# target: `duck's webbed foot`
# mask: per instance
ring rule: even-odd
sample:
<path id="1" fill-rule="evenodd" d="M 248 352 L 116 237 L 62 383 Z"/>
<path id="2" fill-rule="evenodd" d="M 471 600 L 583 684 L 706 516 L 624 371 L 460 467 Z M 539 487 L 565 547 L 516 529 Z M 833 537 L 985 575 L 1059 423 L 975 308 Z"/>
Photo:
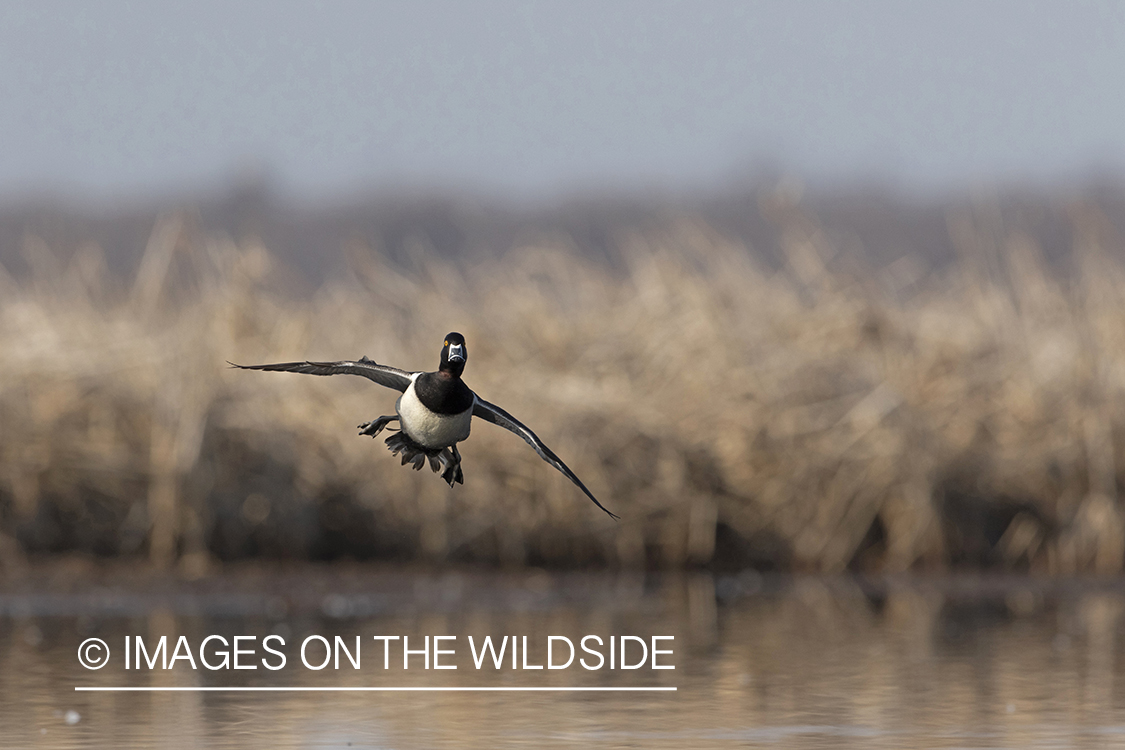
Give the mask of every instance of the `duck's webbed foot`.
<path id="1" fill-rule="evenodd" d="M 369 435 L 374 438 L 391 422 L 400 420 L 396 414 L 390 416 L 382 416 L 375 420 L 359 425 L 360 435 Z"/>
<path id="2" fill-rule="evenodd" d="M 441 453 L 439 460 L 446 467 L 442 474 L 442 478 L 452 487 L 456 483 L 464 484 L 464 478 L 462 470 L 460 466 L 461 460 L 460 455 L 455 444 Z"/>

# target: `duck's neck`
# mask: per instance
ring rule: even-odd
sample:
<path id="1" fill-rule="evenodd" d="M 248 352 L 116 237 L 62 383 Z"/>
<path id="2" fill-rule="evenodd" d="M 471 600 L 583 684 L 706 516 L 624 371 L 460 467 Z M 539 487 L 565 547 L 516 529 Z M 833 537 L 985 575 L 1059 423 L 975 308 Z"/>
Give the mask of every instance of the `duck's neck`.
<path id="1" fill-rule="evenodd" d="M 456 380 L 460 378 L 464 370 L 464 363 L 442 363 L 437 373 L 439 376 Z"/>

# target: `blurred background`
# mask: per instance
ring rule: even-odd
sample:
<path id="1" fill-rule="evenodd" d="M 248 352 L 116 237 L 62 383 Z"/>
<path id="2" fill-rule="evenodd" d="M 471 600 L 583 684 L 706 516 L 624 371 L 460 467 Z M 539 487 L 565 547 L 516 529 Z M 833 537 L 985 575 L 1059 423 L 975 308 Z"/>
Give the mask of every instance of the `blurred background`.
<path id="1" fill-rule="evenodd" d="M 498 742 L 692 744 L 950 746 L 967 730 L 995 745 L 1098 744 L 1124 702 L 1117 679 L 1125 551 L 1125 127 L 1125 8 L 1114 2 L 765 3 L 761 2 L 201 3 L 172 8 L 122 2 L 10 4 L 0 29 L 0 573 L 3 691 L 17 699 L 37 669 L 36 711 L 0 712 L 0 721 L 31 741 L 55 742 L 69 710 L 53 694 L 80 681 L 126 679 L 78 670 L 71 653 L 85 634 L 204 632 L 214 623 L 299 632 L 440 622 L 456 633 L 473 610 L 508 633 L 531 607 L 544 634 L 558 623 L 672 623 L 684 645 L 679 697 L 631 699 L 636 721 L 616 727 L 613 707 L 566 701 L 560 712 L 588 729 L 545 728 L 535 703 Z M 445 332 L 467 335 L 469 385 L 529 424 L 622 520 L 615 524 L 513 435 L 481 422 L 463 447 L 465 484 L 452 490 L 428 472 L 412 473 L 354 426 L 391 411 L 394 394 L 361 379 L 230 371 L 225 363 L 370 358 L 407 369 L 434 369 Z M 274 699 L 164 711 L 89 699 L 67 741 L 104 739 L 111 726 L 126 745 L 177 733 L 185 747 L 221 742 L 232 724 L 250 724 L 250 740 L 279 747 Z M 411 746 L 418 723 L 390 710 L 343 737 L 305 723 L 284 733 L 293 746 Z M 465 708 L 419 743 L 456 746 L 465 728 L 492 731 L 475 698 L 441 697 L 426 706 Z M 673 713 L 697 728 L 688 736 L 660 728 Z M 826 639 L 859 658 L 821 653 Z"/>

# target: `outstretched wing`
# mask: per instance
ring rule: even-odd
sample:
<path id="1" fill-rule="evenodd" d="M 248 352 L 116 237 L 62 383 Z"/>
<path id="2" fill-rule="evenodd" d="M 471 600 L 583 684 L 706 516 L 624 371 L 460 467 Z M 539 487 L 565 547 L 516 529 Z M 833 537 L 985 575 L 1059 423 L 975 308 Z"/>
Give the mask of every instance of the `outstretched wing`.
<path id="1" fill-rule="evenodd" d="M 558 470 L 576 485 L 600 508 L 613 518 L 618 519 L 619 517 L 604 507 L 585 486 L 581 481 L 563 462 L 554 452 L 550 449 L 525 425 L 501 408 L 484 400 L 477 396 L 474 404 L 473 415 L 511 431 L 525 440 L 539 455 L 542 459 Z"/>
<path id="2" fill-rule="evenodd" d="M 411 373 L 395 368 L 378 364 L 364 356 L 357 361 L 319 362 L 295 362 L 244 366 L 228 362 L 233 368 L 255 370 L 291 372 L 324 376 L 339 374 L 351 374 L 365 377 L 383 386 L 402 392 L 406 390 L 411 381 Z"/>

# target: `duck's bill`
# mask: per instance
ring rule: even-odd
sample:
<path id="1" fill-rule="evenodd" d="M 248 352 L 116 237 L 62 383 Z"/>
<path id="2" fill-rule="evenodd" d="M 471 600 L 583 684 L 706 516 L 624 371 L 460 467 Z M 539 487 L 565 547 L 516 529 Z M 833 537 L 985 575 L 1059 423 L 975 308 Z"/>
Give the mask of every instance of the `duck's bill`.
<path id="1" fill-rule="evenodd" d="M 465 362 L 464 349 L 462 345 L 451 345 L 449 348 L 448 358 L 450 362 L 458 361 Z"/>

